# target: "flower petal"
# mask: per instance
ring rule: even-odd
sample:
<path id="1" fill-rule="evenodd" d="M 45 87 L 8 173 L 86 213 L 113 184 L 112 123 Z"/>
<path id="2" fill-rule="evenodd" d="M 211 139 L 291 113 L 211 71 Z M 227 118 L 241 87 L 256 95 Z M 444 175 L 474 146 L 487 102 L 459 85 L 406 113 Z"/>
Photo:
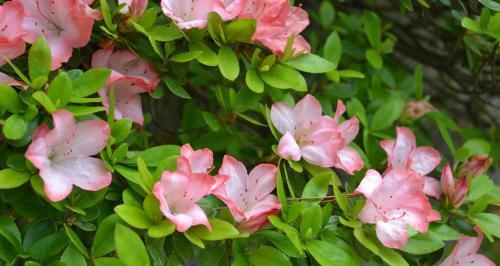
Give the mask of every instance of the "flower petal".
<path id="1" fill-rule="evenodd" d="M 301 157 L 301 153 L 300 148 L 293 137 L 289 132 L 286 132 L 282 137 L 279 142 L 278 147 L 278 152 L 281 157 L 286 159 L 290 159 L 294 161 L 299 161 Z"/>
<path id="2" fill-rule="evenodd" d="M 312 95 L 308 94 L 302 99 L 297 103 L 293 110 L 293 116 L 296 123 L 297 128 L 307 128 L 311 126 L 315 122 L 322 118 L 322 108 L 318 100 Z M 294 132 L 293 130 L 288 132 Z"/>
<path id="3" fill-rule="evenodd" d="M 378 221 L 376 227 L 376 234 L 378 238 L 384 246 L 391 248 L 400 249 L 405 246 L 408 239 L 408 234 L 407 225 L 397 220 L 391 220 L 387 222 Z"/>
<path id="4" fill-rule="evenodd" d="M 364 164 L 360 156 L 357 151 L 353 148 L 347 146 L 337 152 L 338 160 L 339 158 L 338 163 L 335 164 L 335 167 L 341 169 L 345 171 L 349 174 L 351 175 L 356 171 L 358 171 L 362 169 Z"/>
<path id="5" fill-rule="evenodd" d="M 52 167 L 66 176 L 71 180 L 71 183 L 85 190 L 92 191 L 97 191 L 107 187 L 111 184 L 112 176 L 105 166 L 103 161 L 99 159 L 90 157 L 85 157 L 83 158 L 71 158 L 53 163 Z"/>
<path id="6" fill-rule="evenodd" d="M 276 178 L 277 168 L 275 165 L 269 164 L 260 164 L 255 167 L 249 174 L 249 176 L 246 182 L 246 186 L 249 191 L 250 202 L 255 201 L 261 201 L 263 197 L 267 196 L 270 193 L 276 188 L 277 182 Z"/>
<path id="7" fill-rule="evenodd" d="M 295 131 L 296 125 L 293 109 L 289 106 L 283 103 L 276 103 L 272 106 L 270 114 L 273 124 L 280 133 L 284 134 L 289 131 L 292 135 Z"/>
<path id="8" fill-rule="evenodd" d="M 191 168 L 191 172 L 196 173 L 207 173 L 213 165 L 213 153 L 210 149 L 206 149 L 193 150 L 190 144 L 184 144 L 181 148 L 180 155 L 188 160 Z"/>
<path id="9" fill-rule="evenodd" d="M 405 168 L 408 161 L 409 156 L 411 152 L 415 149 L 416 145 L 415 135 L 413 133 L 409 128 L 403 127 L 397 127 L 397 135 L 395 145 L 393 150 L 391 156 L 389 156 L 389 160 L 390 160 L 393 168 Z"/>
<path id="10" fill-rule="evenodd" d="M 426 177 L 428 176 L 424 177 L 424 185 L 423 192 L 427 195 L 431 196 L 437 199 L 439 199 L 441 195 L 441 190 L 439 184 L 439 182 L 435 179 L 431 177 Z"/>
<path id="11" fill-rule="evenodd" d="M 71 193 L 72 189 L 72 185 L 71 178 L 64 173 L 55 168 L 47 167 L 40 170 L 40 176 L 44 182 L 44 190 L 46 195 L 51 201 L 56 202 L 60 201 L 64 199 Z"/>
<path id="12" fill-rule="evenodd" d="M 358 118 L 354 117 L 339 125 L 338 129 L 340 132 L 346 144 L 352 142 L 355 138 L 357 135 L 359 131 L 359 123 Z"/>
<path id="13" fill-rule="evenodd" d="M 381 184 L 382 183 L 382 179 L 381 175 L 375 170 L 371 169 L 366 172 L 365 176 L 361 182 L 358 186 L 355 191 L 358 192 L 362 193 L 367 197 L 371 197 L 371 196 L 377 189 Z"/>
<path id="14" fill-rule="evenodd" d="M 441 180 L 442 190 L 445 195 L 449 197 L 453 195 L 455 185 L 454 182 L 454 178 L 452 174 L 451 168 L 448 162 L 447 162 L 444 167 L 441 176 Z"/>
<path id="15" fill-rule="evenodd" d="M 441 156 L 437 150 L 431 147 L 418 147 L 410 154 L 411 160 L 411 169 L 423 175 L 426 175 L 436 168 L 439 164 L 441 160 Z"/>

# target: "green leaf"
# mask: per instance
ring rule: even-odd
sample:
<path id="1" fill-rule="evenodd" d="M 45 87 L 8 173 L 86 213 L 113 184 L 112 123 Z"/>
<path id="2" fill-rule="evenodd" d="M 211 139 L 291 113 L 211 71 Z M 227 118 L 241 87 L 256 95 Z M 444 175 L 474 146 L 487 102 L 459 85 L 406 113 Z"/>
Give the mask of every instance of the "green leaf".
<path id="1" fill-rule="evenodd" d="M 65 250 L 62 255 L 60 259 L 62 260 L 60 261 L 67 264 L 65 265 L 78 266 L 87 266 L 87 264 L 85 258 L 78 250 L 75 246 L 71 245 L 69 245 Z"/>
<path id="2" fill-rule="evenodd" d="M 133 206 L 127 205 L 119 205 L 114 208 L 116 214 L 121 218 L 130 225 L 137 228 L 141 229 L 145 229 L 149 228 L 152 224 L 152 222 L 150 218 L 146 215 L 144 211 L 140 209 Z"/>
<path id="3" fill-rule="evenodd" d="M 315 198 L 322 197 L 326 196 L 331 180 L 332 180 L 331 173 L 325 172 L 316 175 L 311 179 L 309 180 L 304 188 L 302 195 L 303 198 Z M 307 202 L 312 204 L 314 203 L 318 203 L 322 200 L 318 199 L 314 199 L 316 200 L 307 200 Z"/>
<path id="4" fill-rule="evenodd" d="M 102 258 L 97 258 L 93 260 L 95 266 L 128 266 L 122 262 L 118 259 L 113 257 L 100 257 Z"/>
<path id="5" fill-rule="evenodd" d="M 175 54 L 170 57 L 170 61 L 182 63 L 188 62 L 193 60 L 200 56 L 200 55 L 204 53 L 201 51 L 200 51 L 195 50 L 191 51 Z"/>
<path id="6" fill-rule="evenodd" d="M 379 131 L 387 128 L 393 124 L 401 115 L 404 109 L 405 101 L 398 97 L 392 97 L 381 106 L 375 113 L 371 122 L 371 131 Z"/>
<path id="7" fill-rule="evenodd" d="M 340 61 L 342 53 L 342 45 L 341 40 L 338 33 L 335 31 L 333 31 L 326 40 L 324 48 L 324 58 L 332 62 L 336 69 Z M 330 3 L 325 1 L 324 1 L 323 3 Z"/>
<path id="8" fill-rule="evenodd" d="M 215 218 L 209 218 L 209 222 L 213 230 L 209 231 L 207 227 L 202 225 L 196 226 L 190 230 L 201 238 L 201 239 L 213 241 L 218 240 L 231 239 L 236 237 L 239 235 L 239 231 L 231 224 L 223 220 Z"/>
<path id="9" fill-rule="evenodd" d="M 287 236 L 272 230 L 263 230 L 258 233 L 263 235 L 272 242 L 275 247 L 276 247 L 282 252 L 291 257 L 298 258 L 303 257 L 303 252 L 299 251 L 288 238 Z"/>
<path id="10" fill-rule="evenodd" d="M 322 1 L 319 10 L 321 22 L 324 27 L 329 27 L 333 22 L 335 18 L 335 11 L 334 7 L 331 2 L 327 1 Z"/>
<path id="11" fill-rule="evenodd" d="M 9 86 L 5 84 L 0 83 L 0 107 L 3 108 L 12 113 L 19 113 L 23 107 L 23 104 L 19 98 L 17 93 L 16 90 Z"/>
<path id="12" fill-rule="evenodd" d="M 363 104 L 356 98 L 351 98 L 351 99 L 347 104 L 347 110 L 350 117 L 357 117 L 361 123 L 364 127 L 368 127 L 368 122 L 365 109 Z"/>
<path id="13" fill-rule="evenodd" d="M 33 93 L 32 97 L 38 102 L 50 113 L 51 113 L 57 110 L 54 104 L 47 94 L 45 92 L 41 91 L 36 91 L 38 92 Z"/>
<path id="14" fill-rule="evenodd" d="M 182 31 L 177 27 L 172 25 L 171 26 L 157 25 L 158 26 L 154 26 L 148 31 L 150 36 L 156 40 L 162 42 L 168 42 L 176 40 L 184 37 L 184 35 Z"/>
<path id="15" fill-rule="evenodd" d="M 65 106 L 64 110 L 65 109 L 69 111 L 75 116 L 84 116 L 89 115 L 100 112 L 104 112 L 106 110 L 104 107 L 100 106 Z"/>
<path id="16" fill-rule="evenodd" d="M 0 189 L 10 189 L 18 187 L 22 185 L 28 181 L 31 175 L 27 172 L 23 172 L 8 168 L 0 170 Z"/>
<path id="17" fill-rule="evenodd" d="M 21 233 L 13 219 L 5 215 L 0 215 L 0 236 L 2 236 L 12 245 L 17 253 L 21 253 L 23 248 L 22 244 Z M 0 180 L 0 184 L 2 184 L 1 182 Z"/>
<path id="18" fill-rule="evenodd" d="M 301 74 L 295 70 L 289 67 L 282 64 L 274 64 L 272 68 L 268 71 L 260 73 L 261 78 L 269 85 L 275 88 L 282 89 L 293 89 L 299 91 L 306 91 L 308 87 L 304 87 L 302 83 L 303 78 Z"/>
<path id="19" fill-rule="evenodd" d="M 205 244 L 203 242 L 198 236 L 193 233 L 189 231 L 187 231 L 183 233 L 186 238 L 192 243 L 202 249 L 206 248 L 205 247 Z"/>
<path id="20" fill-rule="evenodd" d="M 202 115 L 205 122 L 209 127 L 212 131 L 219 131 L 221 127 L 221 124 L 219 120 L 216 115 L 213 114 L 208 112 L 202 112 Z"/>
<path id="21" fill-rule="evenodd" d="M 86 248 L 78 236 L 70 227 L 65 224 L 64 223 L 64 228 L 67 236 L 72 243 L 77 249 L 81 254 L 88 258 L 89 257 L 88 252 Z"/>
<path id="22" fill-rule="evenodd" d="M 314 237 L 318 234 L 321 229 L 322 225 L 322 212 L 321 208 L 319 204 L 314 204 L 302 210 L 302 219 L 300 225 L 300 231 L 302 238 L 307 239 Z"/>
<path id="23" fill-rule="evenodd" d="M 484 234 L 489 233 L 494 236 L 498 238 L 500 238 L 500 216 L 496 214 L 490 213 L 479 213 L 473 217 L 477 219 L 477 223 L 481 228 L 486 230 Z"/>
<path id="24" fill-rule="evenodd" d="M 368 49 L 367 51 L 366 49 L 365 56 L 366 58 L 370 64 L 371 65 L 376 69 L 381 69 L 383 66 L 383 60 L 380 54 L 376 51 L 372 49 Z"/>
<path id="25" fill-rule="evenodd" d="M 110 69 L 98 68 L 94 68 L 85 72 L 73 81 L 73 97 L 85 97 L 93 94 L 98 92 L 99 90 L 105 86 L 105 84 L 111 73 Z"/>
<path id="26" fill-rule="evenodd" d="M 464 17 L 461 22 L 462 27 L 466 28 L 467 29 L 476 33 L 481 33 L 482 31 L 478 22 L 468 17 Z"/>
<path id="27" fill-rule="evenodd" d="M 8 118 L 7 119 L 3 125 L 2 129 L 4 137 L 11 140 L 18 140 L 22 138 L 26 132 L 28 127 L 28 125 L 26 121 L 25 121 L 23 117 L 17 114 L 13 114 Z"/>
<path id="28" fill-rule="evenodd" d="M 117 27 L 117 26 L 113 24 L 112 18 L 109 7 L 107 1 L 108 0 L 100 0 L 100 3 L 101 13 L 106 26 L 111 32 L 115 32 Z"/>
<path id="29" fill-rule="evenodd" d="M 462 147 L 468 150 L 469 154 L 469 156 L 477 154 L 489 154 L 491 149 L 491 146 L 489 142 L 485 140 L 481 139 L 469 139 L 464 143 Z"/>
<path id="30" fill-rule="evenodd" d="M 208 23 L 207 28 L 209 33 L 214 41 L 217 45 L 222 46 L 226 42 L 223 24 L 222 18 L 220 16 L 217 12 L 212 12 L 208 14 Z"/>
<path id="31" fill-rule="evenodd" d="M 223 76 L 227 79 L 231 81 L 233 81 L 238 77 L 240 70 L 239 62 L 237 57 L 233 50 L 230 47 L 224 46 L 219 49 L 218 58 L 218 63 L 219 69 Z"/>
<path id="32" fill-rule="evenodd" d="M 432 234 L 435 238 L 446 241 L 455 240 L 459 239 L 461 237 L 461 233 L 456 230 L 453 228 L 445 224 L 431 223 L 429 226 L 429 234 Z"/>
<path id="33" fill-rule="evenodd" d="M 218 55 L 209 47 L 203 43 L 201 42 L 190 42 L 189 45 L 189 49 L 193 51 L 199 51 L 203 52 L 197 57 L 196 56 L 196 60 L 202 64 L 209 66 L 217 66 L 218 64 Z"/>
<path id="34" fill-rule="evenodd" d="M 408 253 L 413 254 L 421 255 L 431 253 L 440 249 L 444 247 L 444 242 L 436 237 L 430 233 L 424 234 L 417 234 L 409 239 L 406 245 L 402 250 Z"/>
<path id="35" fill-rule="evenodd" d="M 272 215 L 268 217 L 268 218 L 272 225 L 276 226 L 275 227 L 284 231 L 288 238 L 299 252 L 300 252 L 301 256 L 303 253 L 304 245 L 301 241 L 299 235 L 299 231 L 294 227 L 280 220 L 280 218 L 274 215 Z"/>
<path id="36" fill-rule="evenodd" d="M 494 11 L 499 12 L 500 12 L 500 3 L 496 2 L 493 0 L 479 0 L 479 2 L 483 4 L 485 6 Z"/>
<path id="37" fill-rule="evenodd" d="M 331 242 L 324 241 L 318 240 L 312 240 L 307 243 L 306 247 L 308 251 L 320 265 L 325 266 L 335 266 L 339 265 L 346 266 L 355 266 L 360 264 L 356 258 L 352 258 L 350 254 L 342 247 Z"/>
<path id="38" fill-rule="evenodd" d="M 116 247 L 116 251 L 121 261 L 128 265 L 133 265 L 150 266 L 150 260 L 144 244 L 139 236 L 133 231 L 125 226 L 118 223 L 116 224 L 114 238 Z"/>
<path id="39" fill-rule="evenodd" d="M 382 26 L 381 21 L 379 17 L 375 12 L 371 11 L 365 10 L 362 16 L 365 33 L 370 43 L 373 48 L 377 48 L 379 47 L 381 43 L 382 33 Z"/>
<path id="40" fill-rule="evenodd" d="M 120 219 L 118 215 L 114 214 L 107 217 L 100 223 L 95 235 L 91 249 L 92 257 L 100 257 L 109 253 L 115 250 L 114 238 L 115 226 Z"/>
<path id="41" fill-rule="evenodd" d="M 129 135 L 131 131 L 132 125 L 132 121 L 129 119 L 122 119 L 114 122 L 112 127 L 111 134 L 115 141 L 115 143 L 120 143 L 124 141 Z"/>
<path id="42" fill-rule="evenodd" d="M 250 42 L 252 37 L 255 32 L 256 26 L 256 19 L 239 19 L 231 22 L 225 27 L 225 31 L 227 42 L 232 42 L 236 41 L 241 42 Z"/>
<path id="43" fill-rule="evenodd" d="M 44 37 L 39 37 L 32 46 L 29 51 L 28 56 L 28 68 L 29 76 L 32 81 L 40 77 L 46 77 L 49 75 L 51 68 L 51 64 L 52 60 L 50 47 Z"/>
<path id="44" fill-rule="evenodd" d="M 392 266 L 407 266 L 409 265 L 401 255 L 393 249 L 387 248 L 375 240 L 375 241 L 365 235 L 363 228 L 354 228 L 354 236 L 359 242 L 373 253 L 377 255 L 388 264 Z"/>
<path id="45" fill-rule="evenodd" d="M 339 73 L 339 77 L 346 78 L 353 78 L 364 79 L 365 77 L 365 75 L 361 72 L 353 70 L 340 70 Z"/>
<path id="46" fill-rule="evenodd" d="M 247 85 L 250 90 L 256 93 L 260 93 L 264 92 L 264 89 L 265 85 L 263 81 L 255 69 L 249 69 L 246 74 L 245 80 Z"/>
<path id="47" fill-rule="evenodd" d="M 72 84 L 71 80 L 66 72 L 60 72 L 52 81 L 47 91 L 49 97 L 55 105 L 57 107 L 64 107 L 69 101 L 72 94 Z"/>
<path id="48" fill-rule="evenodd" d="M 165 158 L 176 155 L 179 155 L 180 151 L 180 147 L 176 145 L 163 145 L 147 149 L 138 153 L 132 158 L 128 161 L 136 165 L 137 157 L 141 157 L 149 167 L 157 167 Z"/>
<path id="49" fill-rule="evenodd" d="M 278 250 L 270 246 L 262 245 L 257 249 L 253 251 L 248 255 L 248 259 L 251 265 L 259 266 L 262 265 L 285 266 L 292 266 L 292 265 L 287 256 Z"/>
<path id="50" fill-rule="evenodd" d="M 469 191 L 467 198 L 468 201 L 475 201 L 479 200 L 482 196 L 486 195 L 493 191 L 495 189 L 495 185 L 493 181 L 487 176 L 486 175 L 482 175 L 476 177 L 472 179 Z"/>
<path id="51" fill-rule="evenodd" d="M 165 220 L 160 223 L 161 224 L 152 225 L 148 230 L 148 235 L 153 238 L 162 238 L 167 236 L 171 234 L 175 231 L 176 227 L 176 225 L 169 221 Z"/>
<path id="52" fill-rule="evenodd" d="M 179 81 L 168 76 L 165 76 L 162 80 L 171 92 L 175 95 L 182 98 L 187 99 L 191 99 L 191 97 L 187 91 L 183 88 Z"/>
<path id="53" fill-rule="evenodd" d="M 288 61 L 284 62 L 284 64 L 300 71 L 310 73 L 325 73 L 334 70 L 336 67 L 336 65 L 329 61 L 321 57 L 314 54 L 305 54 Z"/>

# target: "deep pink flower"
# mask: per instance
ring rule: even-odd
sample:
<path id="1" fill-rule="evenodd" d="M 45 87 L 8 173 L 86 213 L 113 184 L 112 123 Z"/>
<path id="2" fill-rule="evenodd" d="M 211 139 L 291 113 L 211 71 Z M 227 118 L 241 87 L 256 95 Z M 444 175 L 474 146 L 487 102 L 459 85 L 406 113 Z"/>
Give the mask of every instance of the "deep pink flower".
<path id="1" fill-rule="evenodd" d="M 248 174 L 245 166 L 234 158 L 226 155 L 224 158 L 219 174 L 228 176 L 227 181 L 213 191 L 213 194 L 224 202 L 229 208 L 235 221 L 239 223 L 239 229 L 245 231 L 254 232 L 268 224 L 268 216 L 278 214 L 281 207 L 277 197 L 271 193 L 276 187 L 276 166 L 269 164 L 261 164 L 257 166 Z"/>
<path id="2" fill-rule="evenodd" d="M 146 9 L 148 4 L 148 0 L 118 0 L 118 4 L 125 4 L 124 8 L 120 9 L 120 13 L 125 14 L 129 14 L 133 17 L 138 17 L 142 16 L 142 15 Z"/>
<path id="3" fill-rule="evenodd" d="M 421 147 L 416 147 L 416 139 L 414 134 L 409 128 L 403 127 L 398 127 L 396 140 L 385 140 L 381 141 L 381 145 L 388 157 L 388 164 L 387 171 L 394 169 L 411 169 L 419 174 L 423 176 L 425 184 L 424 188 L 424 192 L 428 195 L 438 198 L 440 197 L 440 190 L 438 182 L 435 178 L 424 176 L 428 174 L 439 165 L 441 158 L 439 153 L 436 149 L 427 146 Z"/>
<path id="4" fill-rule="evenodd" d="M 23 22 L 23 27 L 27 34 L 23 39 L 29 43 L 34 43 L 38 37 L 43 36 L 46 38 L 52 53 L 52 69 L 56 69 L 69 60 L 72 54 L 72 49 L 85 46 L 90 40 L 94 20 L 100 18 L 99 13 L 88 6 L 94 0 L 62 0 L 52 1 L 46 0 L 42 1 L 38 0 L 13 0 L 23 5 L 26 15 Z"/>
<path id="5" fill-rule="evenodd" d="M 442 172 L 441 179 L 442 191 L 447 197 L 451 204 L 456 208 L 460 207 L 466 198 L 468 191 L 468 180 L 466 175 L 464 175 L 460 178 L 459 182 L 455 184 L 454 177 L 453 177 L 451 168 L 447 162 Z"/>
<path id="6" fill-rule="evenodd" d="M 184 29 L 197 28 L 203 28 L 207 25 L 208 15 L 211 12 L 216 12 L 221 16 L 223 20 L 230 20 L 238 16 L 245 5 L 247 0 L 162 0 L 161 3 L 162 9 L 165 15 L 177 22 L 180 28 Z"/>
<path id="7" fill-rule="evenodd" d="M 111 174 L 100 159 L 90 157 L 100 152 L 105 146 L 108 140 L 110 133 L 110 128 L 106 122 L 99 120 L 94 120 L 82 122 L 77 124 L 72 114 L 65 110 L 59 110 L 53 113 L 53 121 L 54 127 L 51 131 L 48 126 L 43 124 L 36 130 L 33 136 L 32 142 L 28 148 L 25 157 L 35 165 L 40 171 L 40 175 L 44 182 L 45 193 L 50 200 L 55 201 L 60 201 L 67 197 L 70 193 L 72 189 L 72 184 L 85 190 L 96 191 L 104 188 L 110 185 L 112 178 Z"/>
<path id="8" fill-rule="evenodd" d="M 289 0 L 255 0 L 248 1 L 239 18 L 254 18 L 258 21 L 256 31 L 252 38 L 254 40 L 261 43 L 267 47 L 275 54 L 279 56 L 283 55 L 288 39 L 295 34 L 294 46 L 293 44 L 294 54 L 305 53 L 309 53 L 311 48 L 308 43 L 300 34 L 309 24 L 309 18 L 307 13 L 302 8 L 290 6 Z"/>
<path id="9" fill-rule="evenodd" d="M 492 165 L 493 161 L 488 155 L 482 154 L 478 154 L 470 157 L 467 162 L 461 165 L 458 170 L 458 176 L 468 175 L 472 178 L 476 177 L 483 174 L 487 172 L 491 165 Z"/>
<path id="10" fill-rule="evenodd" d="M 481 230 L 477 227 L 475 227 L 475 231 L 476 231 L 478 235 L 477 237 L 463 236 L 457 243 L 452 252 L 439 266 L 475 266 L 473 265 L 482 266 L 495 266 L 495 263 L 490 260 L 485 256 L 477 253 L 481 245 L 484 236 Z"/>
<path id="11" fill-rule="evenodd" d="M 9 1 L 0 6 L 0 66 L 4 65 L 7 62 L 6 59 L 10 60 L 15 58 L 21 55 L 25 52 L 25 43 L 23 39 L 26 33 L 22 28 L 22 20 L 24 16 L 24 11 L 22 5 L 16 2 Z"/>
<path id="12" fill-rule="evenodd" d="M 211 229 L 208 219 L 206 215 L 199 205 L 195 204 L 205 196 L 209 194 L 212 187 L 216 181 L 213 177 L 205 173 L 192 173 L 190 167 L 185 169 L 179 169 L 173 172 L 165 171 L 162 175 L 161 180 L 154 185 L 153 193 L 160 203 L 160 208 L 166 218 L 176 224 L 177 231 L 182 232 L 186 231 L 192 226 L 202 224 Z M 182 157 L 178 157 L 178 165 L 185 164 L 189 165 L 186 158 Z"/>
<path id="13" fill-rule="evenodd" d="M 362 193 L 367 199 L 366 203 L 358 217 L 364 223 L 376 224 L 376 233 L 379 240 L 387 247 L 400 249 L 405 246 L 408 238 L 408 225 L 410 225 L 418 231 L 422 233 L 427 233 L 429 222 L 441 219 L 439 213 L 433 209 L 428 199 L 423 192 L 424 183 L 420 175 L 411 170 L 399 169 L 394 169 L 385 173 L 383 178 L 376 170 L 369 170 L 355 191 Z"/>
<path id="14" fill-rule="evenodd" d="M 103 98 L 103 103 L 104 107 L 109 108 L 109 91 L 113 87 L 115 95 L 115 119 L 129 118 L 139 125 L 143 125 L 143 114 L 140 93 L 149 93 L 154 90 L 160 81 L 158 75 L 151 65 L 150 65 L 134 53 L 128 50 L 113 51 L 113 47 L 108 48 L 99 50 L 94 53 L 92 59 L 92 67 L 101 67 L 111 69 L 112 73 L 105 87 L 99 91 L 99 95 Z"/>
<path id="15" fill-rule="evenodd" d="M 278 151 L 281 157 L 292 160 L 298 161 L 302 158 L 312 164 L 324 167 L 334 167 L 342 169 L 351 174 L 355 171 L 359 170 L 363 167 L 363 163 L 359 155 L 356 150 L 346 145 L 352 141 L 356 136 L 359 130 L 359 121 L 354 117 L 340 124 L 339 119 L 345 111 L 345 107 L 341 101 L 338 102 L 337 109 L 335 117 L 323 116 L 321 107 L 318 101 L 312 95 L 307 95 L 302 99 L 293 108 L 283 103 L 277 103 L 272 106 L 271 113 L 271 118 L 274 125 L 283 136 L 280 141 L 278 147 Z"/>
<path id="16" fill-rule="evenodd" d="M 403 114 L 403 117 L 415 119 L 419 118 L 428 113 L 436 111 L 435 107 L 428 102 L 423 100 L 419 100 L 421 101 L 413 101 L 406 103 Z"/>

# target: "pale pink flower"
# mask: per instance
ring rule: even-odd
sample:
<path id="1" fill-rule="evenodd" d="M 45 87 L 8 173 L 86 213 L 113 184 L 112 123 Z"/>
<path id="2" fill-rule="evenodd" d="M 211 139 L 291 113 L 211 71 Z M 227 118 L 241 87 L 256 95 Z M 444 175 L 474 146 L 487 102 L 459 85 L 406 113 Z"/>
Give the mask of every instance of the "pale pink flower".
<path id="1" fill-rule="evenodd" d="M 17 2 L 9 1 L 3 4 L 0 8 L 0 66 L 4 65 L 7 62 L 6 59 L 10 60 L 22 55 L 25 51 L 25 43 L 23 37 L 27 34 L 22 28 L 22 22 L 24 15 L 23 6 Z"/>
<path id="2" fill-rule="evenodd" d="M 274 125 L 283 136 L 279 142 L 278 151 L 281 157 L 292 160 L 298 161 L 302 158 L 306 161 L 312 164 L 324 167 L 334 167 L 342 169 L 350 174 L 362 168 L 364 163 L 355 149 L 347 146 L 356 136 L 359 130 L 359 121 L 354 117 L 340 124 L 339 119 L 345 111 L 345 107 L 341 101 L 338 102 L 337 109 L 335 117 L 323 116 L 320 103 L 312 95 L 307 95 L 302 99 L 293 108 L 283 103 L 277 103 L 272 106 L 271 113 L 271 118 Z"/>
<path id="3" fill-rule="evenodd" d="M 217 12 L 223 20 L 230 20 L 238 16 L 245 5 L 247 0 L 161 0 L 161 6 L 164 14 L 173 20 L 176 21 L 180 28 L 184 29 L 197 28 L 203 28 L 207 25 L 208 15 L 211 12 Z"/>
<path id="4" fill-rule="evenodd" d="M 180 168 L 173 172 L 165 171 L 162 175 L 161 180 L 154 185 L 153 193 L 160 203 L 160 208 L 166 218 L 170 220 L 176 225 L 177 231 L 182 232 L 186 231 L 192 226 L 201 224 L 206 226 L 210 230 L 212 230 L 207 217 L 203 210 L 196 203 L 209 193 L 217 180 L 206 173 L 196 173 L 191 171 L 191 167 L 187 158 L 180 156 L 178 159 L 178 165 L 183 165 L 188 166 Z"/>
<path id="5" fill-rule="evenodd" d="M 42 124 L 35 132 L 30 145 L 25 156 L 36 167 L 40 170 L 40 175 L 44 183 L 45 192 L 48 198 L 53 201 L 59 201 L 64 199 L 70 194 L 73 185 L 89 191 L 96 191 L 104 188 L 110 185 L 112 179 L 112 175 L 107 169 L 103 161 L 99 159 L 90 157 L 97 154 L 105 147 L 110 135 L 110 128 L 106 122 L 99 120 L 95 120 L 85 121 L 77 124 L 73 116 L 70 112 L 61 109 L 53 113 L 53 123 L 54 127 L 51 131 L 46 124 Z"/>
<path id="6" fill-rule="evenodd" d="M 146 9 L 148 4 L 148 0 L 118 0 L 118 4 L 125 4 L 125 5 L 120 11 L 120 13 L 125 14 L 130 14 L 130 16 L 134 17 L 138 17 L 142 16 L 142 15 Z"/>
<path id="7" fill-rule="evenodd" d="M 234 158 L 226 155 L 223 160 L 223 163 L 219 172 L 220 175 L 228 176 L 227 180 L 224 184 L 213 191 L 213 194 L 224 202 L 229 208 L 235 221 L 239 223 L 239 229 L 243 231 L 254 232 L 268 224 L 268 216 L 278 214 L 281 208 L 277 197 L 271 193 L 276 187 L 276 166 L 269 164 L 261 164 L 257 166 L 248 174 L 245 166 Z"/>
<path id="8" fill-rule="evenodd" d="M 24 83 L 13 78 L 5 74 L 0 72 L 0 83 L 2 83 L 11 86 L 16 86 L 21 87 L 24 89 L 28 89 L 28 86 Z"/>
<path id="9" fill-rule="evenodd" d="M 476 177 L 483 174 L 487 172 L 491 165 L 492 165 L 493 161 L 488 155 L 482 154 L 478 154 L 470 157 L 467 162 L 461 165 L 458 170 L 458 176 L 468 175 L 472 178 Z"/>
<path id="10" fill-rule="evenodd" d="M 403 117 L 415 119 L 419 118 L 428 113 L 436 111 L 435 107 L 433 105 L 426 101 L 422 100 L 418 101 L 413 101 L 406 103 L 403 114 Z"/>
<path id="11" fill-rule="evenodd" d="M 92 67 L 101 67 L 111 69 L 112 73 L 104 88 L 99 91 L 99 94 L 103 100 L 103 104 L 109 112 L 109 92 L 112 87 L 114 89 L 115 103 L 115 119 L 129 118 L 137 124 L 142 125 L 144 120 L 143 116 L 141 99 L 140 94 L 152 92 L 158 84 L 160 80 L 154 68 L 134 53 L 128 50 L 113 51 L 115 47 L 111 47 L 99 50 L 94 53 L 92 59 Z"/>
<path id="12" fill-rule="evenodd" d="M 25 17 L 23 23 L 23 27 L 27 34 L 23 39 L 29 43 L 34 43 L 41 35 L 46 38 L 51 50 L 52 56 L 52 70 L 56 69 L 69 60 L 72 54 L 72 49 L 83 47 L 90 41 L 94 20 L 100 18 L 99 13 L 88 6 L 94 0 L 60 0 L 54 1 L 46 0 L 42 1 L 38 0 L 13 0 L 22 4 L 25 11 Z"/>
<path id="13" fill-rule="evenodd" d="M 404 127 L 398 127 L 396 140 L 384 140 L 380 143 L 388 157 L 388 164 L 387 171 L 394 169 L 411 169 L 421 175 L 422 175 L 425 183 L 424 192 L 428 195 L 438 198 L 440 197 L 440 191 L 439 184 L 435 178 L 425 176 L 428 174 L 439 165 L 441 158 L 439 152 L 435 149 L 429 146 L 419 147 L 416 146 L 416 139 L 411 129 Z"/>
<path id="14" fill-rule="evenodd" d="M 410 225 L 419 232 L 423 233 L 427 232 L 429 223 L 440 219 L 439 213 L 433 209 L 428 199 L 423 192 L 424 183 L 420 175 L 411 170 L 399 169 L 393 169 L 385 173 L 383 178 L 377 171 L 373 170 L 368 171 L 356 190 L 364 195 L 367 200 L 358 217 L 364 223 L 376 224 L 376 235 L 383 245 L 387 247 L 400 249 L 404 247 L 408 239 L 408 226 Z"/>
<path id="15" fill-rule="evenodd" d="M 467 195 L 468 191 L 468 180 L 466 175 L 464 175 L 460 178 L 459 182 L 455 184 L 455 183 L 451 168 L 447 162 L 442 172 L 441 179 L 442 191 L 447 197 L 451 204 L 456 208 L 460 207 L 464 201 Z"/>
<path id="16" fill-rule="evenodd" d="M 261 43 L 270 49 L 275 55 L 282 56 L 289 38 L 294 34 L 295 37 L 293 46 L 294 54 L 305 53 L 309 53 L 311 49 L 309 44 L 300 34 L 309 24 L 309 18 L 307 12 L 299 7 L 290 6 L 289 0 L 253 0 L 248 2 L 238 18 L 252 18 L 256 19 L 257 23 L 256 31 L 252 37 L 253 40 Z"/>
<path id="17" fill-rule="evenodd" d="M 477 237 L 464 236 L 459 240 L 457 242 L 451 254 L 440 264 L 438 266 L 478 266 L 495 266 L 495 263 L 493 262 L 485 256 L 477 253 L 481 245 L 484 236 L 481 230 L 477 227 L 474 228 L 478 235 Z"/>

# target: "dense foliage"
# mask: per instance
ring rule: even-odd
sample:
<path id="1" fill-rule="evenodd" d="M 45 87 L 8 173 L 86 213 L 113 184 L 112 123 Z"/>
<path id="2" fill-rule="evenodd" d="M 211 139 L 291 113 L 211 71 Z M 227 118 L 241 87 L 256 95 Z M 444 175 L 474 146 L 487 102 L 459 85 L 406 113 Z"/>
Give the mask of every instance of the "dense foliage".
<path id="1" fill-rule="evenodd" d="M 269 0 L 9 0 L 0 5 L 0 265 L 395 265 L 494 265 L 500 262 L 495 250 L 500 236 L 500 188 L 490 176 L 498 167 L 500 144 L 498 117 L 500 18 L 500 4 L 494 0 L 307 1 Z"/>

